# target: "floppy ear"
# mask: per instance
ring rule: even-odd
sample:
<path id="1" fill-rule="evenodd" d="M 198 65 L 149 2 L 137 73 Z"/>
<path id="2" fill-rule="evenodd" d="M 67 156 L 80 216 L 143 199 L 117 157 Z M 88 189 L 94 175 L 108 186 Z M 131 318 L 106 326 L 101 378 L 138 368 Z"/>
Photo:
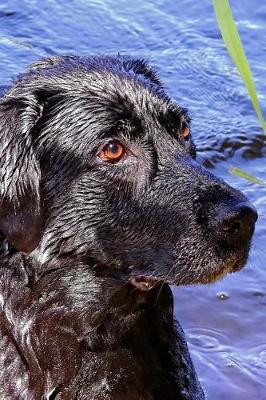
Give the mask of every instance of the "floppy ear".
<path id="1" fill-rule="evenodd" d="M 21 96 L 17 95 L 7 94 L 0 104 L 0 229 L 9 241 L 20 251 L 29 252 L 36 248 L 40 240 L 42 233 L 42 222 L 40 198 L 40 167 L 33 148 L 33 140 L 34 128 L 42 113 L 42 108 L 35 94 L 25 95 Z"/>

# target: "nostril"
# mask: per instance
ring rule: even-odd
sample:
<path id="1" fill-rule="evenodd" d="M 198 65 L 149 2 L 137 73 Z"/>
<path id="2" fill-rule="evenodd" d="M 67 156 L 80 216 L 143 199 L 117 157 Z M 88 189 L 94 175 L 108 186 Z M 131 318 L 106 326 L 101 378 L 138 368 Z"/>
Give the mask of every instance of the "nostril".
<path id="1" fill-rule="evenodd" d="M 257 220 L 258 216 L 256 209 L 252 205 L 248 203 L 239 204 L 233 208 L 230 208 L 223 216 L 222 221 L 222 229 L 228 238 L 231 238 L 232 240 L 237 239 L 250 240 L 253 233 L 255 224 Z"/>
<path id="2" fill-rule="evenodd" d="M 229 234 L 234 235 L 236 235 L 240 233 L 241 227 L 241 221 L 234 221 L 230 223 L 224 225 L 223 230 Z"/>

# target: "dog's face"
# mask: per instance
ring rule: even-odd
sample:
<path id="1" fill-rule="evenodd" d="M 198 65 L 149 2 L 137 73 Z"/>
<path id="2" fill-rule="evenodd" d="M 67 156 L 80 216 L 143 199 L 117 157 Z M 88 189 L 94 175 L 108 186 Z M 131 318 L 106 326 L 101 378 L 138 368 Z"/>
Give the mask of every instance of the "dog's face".
<path id="1" fill-rule="evenodd" d="M 99 264 L 123 271 L 137 287 L 149 289 L 158 280 L 176 284 L 185 284 L 211 281 L 229 272 L 240 269 L 246 262 L 257 215 L 242 193 L 235 190 L 203 168 L 195 160 L 195 147 L 191 139 L 189 118 L 186 111 L 169 100 L 155 74 L 145 63 L 121 57 L 77 58 L 62 57 L 40 63 L 17 81 L 4 98 L 0 106 L 0 127 L 2 147 L 0 151 L 0 168 L 1 184 L 0 229 L 18 249 L 35 254 L 43 262 L 66 256 L 89 258 L 95 265 Z"/>

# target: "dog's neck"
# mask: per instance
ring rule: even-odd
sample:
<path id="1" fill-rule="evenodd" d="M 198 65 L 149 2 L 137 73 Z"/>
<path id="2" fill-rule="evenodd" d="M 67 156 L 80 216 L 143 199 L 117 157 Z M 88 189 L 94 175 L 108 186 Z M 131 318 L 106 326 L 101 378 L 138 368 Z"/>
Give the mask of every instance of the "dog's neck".
<path id="1" fill-rule="evenodd" d="M 201 393 L 188 352 L 182 329 L 174 326 L 172 293 L 167 284 L 147 292 L 141 292 L 114 271 L 91 265 L 68 260 L 59 263 L 58 260 L 45 268 L 45 272 L 35 270 L 36 263 L 16 253 L 11 259 L 1 278 L 1 294 L 7 314 L 2 313 L 2 331 L 7 332 L 21 359 L 21 370 L 26 369 L 21 376 L 14 376 L 14 380 L 20 378 L 28 390 L 26 398 L 32 399 L 38 398 L 51 391 L 58 391 L 62 399 L 85 398 L 89 392 L 91 400 L 140 400 L 156 400 L 201 399 Z"/>

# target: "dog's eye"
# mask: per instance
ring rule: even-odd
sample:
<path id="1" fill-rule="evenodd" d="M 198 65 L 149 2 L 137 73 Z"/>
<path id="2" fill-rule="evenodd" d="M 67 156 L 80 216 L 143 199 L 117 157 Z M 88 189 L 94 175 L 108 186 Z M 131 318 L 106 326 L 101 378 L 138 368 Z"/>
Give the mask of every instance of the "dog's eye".
<path id="1" fill-rule="evenodd" d="M 185 125 L 182 130 L 182 135 L 185 140 L 188 140 L 190 136 L 190 128 L 186 125 Z"/>
<path id="2" fill-rule="evenodd" d="M 125 146 L 123 146 L 120 142 L 116 141 L 113 141 L 104 146 L 99 155 L 100 158 L 104 161 L 114 163 L 120 161 L 123 156 L 124 156 L 126 151 Z"/>

